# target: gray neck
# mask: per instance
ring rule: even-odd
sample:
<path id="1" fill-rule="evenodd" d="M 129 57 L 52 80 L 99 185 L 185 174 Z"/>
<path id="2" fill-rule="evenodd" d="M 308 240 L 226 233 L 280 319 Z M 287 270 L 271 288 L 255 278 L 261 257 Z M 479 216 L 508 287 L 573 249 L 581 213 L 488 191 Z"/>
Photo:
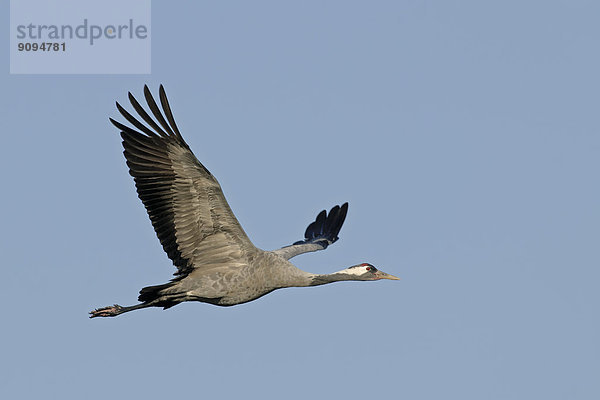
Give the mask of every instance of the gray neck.
<path id="1" fill-rule="evenodd" d="M 347 274 L 339 272 L 328 274 L 316 274 L 310 273 L 303 271 L 299 274 L 295 274 L 292 279 L 287 282 L 289 286 L 300 287 L 317 286 L 335 282 L 342 281 L 356 280 L 354 276 Z"/>
<path id="2" fill-rule="evenodd" d="M 291 264 L 290 263 L 289 268 L 279 268 L 273 271 L 271 277 L 276 279 L 277 283 L 276 287 L 301 287 L 316 286 L 341 281 L 357 280 L 355 276 L 340 271 L 329 274 L 316 274 L 307 272 L 299 269 Z"/>
<path id="3" fill-rule="evenodd" d="M 351 275 L 340 272 L 336 272 L 329 274 L 314 274 L 311 280 L 310 286 L 317 286 L 335 282 L 356 280 L 356 277 Z"/>

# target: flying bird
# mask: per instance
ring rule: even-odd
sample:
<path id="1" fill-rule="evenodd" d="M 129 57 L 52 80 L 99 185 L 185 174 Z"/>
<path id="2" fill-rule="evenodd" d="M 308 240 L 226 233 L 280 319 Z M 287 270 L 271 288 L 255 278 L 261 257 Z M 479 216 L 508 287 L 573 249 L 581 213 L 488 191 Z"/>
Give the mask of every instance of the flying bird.
<path id="1" fill-rule="evenodd" d="M 162 84 L 159 89 L 160 109 L 148 88 L 144 87 L 145 100 L 153 118 L 129 92 L 129 100 L 138 117 L 134 117 L 117 102 L 116 106 L 119 112 L 133 127 L 128 126 L 110 118 L 111 122 L 119 129 L 130 174 L 134 179 L 138 195 L 145 207 L 161 245 L 177 269 L 174 279 L 167 283 L 141 289 L 138 299 L 140 303 L 132 306 L 113 305 L 90 311 L 90 317 L 113 317 L 129 311 L 150 307 L 169 308 L 186 301 L 197 301 L 222 306 L 230 306 L 249 302 L 280 288 L 316 286 L 341 281 L 372 281 L 384 279 L 399 280 L 395 276 L 385 273 L 368 263 L 361 263 L 330 274 L 314 274 L 299 269 L 287 260 L 300 254 L 322 250 L 336 242 L 348 210 L 348 203 L 334 206 L 328 213 L 323 209 L 307 228 L 303 240 L 273 251 L 265 251 L 255 247 L 246 234 L 230 208 L 217 180 L 195 156 L 183 138 L 176 124 Z"/>

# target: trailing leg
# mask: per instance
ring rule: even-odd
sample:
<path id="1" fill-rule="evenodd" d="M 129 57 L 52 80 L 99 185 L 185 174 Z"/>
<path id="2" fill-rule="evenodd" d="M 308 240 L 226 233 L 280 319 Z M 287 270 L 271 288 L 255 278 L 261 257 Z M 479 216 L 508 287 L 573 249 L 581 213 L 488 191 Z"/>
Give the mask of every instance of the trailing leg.
<path id="1" fill-rule="evenodd" d="M 90 312 L 90 318 L 99 317 L 113 317 L 121 314 L 127 312 L 143 308 L 154 306 L 153 304 L 142 303 L 137 305 L 126 307 L 115 304 L 116 305 L 96 309 Z"/>

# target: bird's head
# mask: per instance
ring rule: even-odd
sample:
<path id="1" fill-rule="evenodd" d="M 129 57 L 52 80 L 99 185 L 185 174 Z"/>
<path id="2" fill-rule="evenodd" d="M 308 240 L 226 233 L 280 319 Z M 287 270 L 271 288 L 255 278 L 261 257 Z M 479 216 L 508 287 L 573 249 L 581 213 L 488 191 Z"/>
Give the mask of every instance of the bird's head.
<path id="1" fill-rule="evenodd" d="M 337 274 L 343 274 L 348 275 L 348 280 L 355 280 L 366 281 L 386 279 L 393 280 L 400 280 L 400 278 L 391 275 L 379 270 L 374 266 L 368 263 L 363 263 L 356 265 L 352 266 L 344 270 L 338 272 Z"/>

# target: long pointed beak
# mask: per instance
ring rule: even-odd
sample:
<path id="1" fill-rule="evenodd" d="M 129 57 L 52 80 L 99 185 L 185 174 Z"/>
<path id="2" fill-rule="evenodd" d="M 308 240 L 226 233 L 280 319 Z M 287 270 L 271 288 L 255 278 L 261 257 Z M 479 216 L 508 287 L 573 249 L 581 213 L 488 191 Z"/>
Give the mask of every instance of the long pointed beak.
<path id="1" fill-rule="evenodd" d="M 402 278 L 399 278 L 390 274 L 385 273 L 381 271 L 378 271 L 378 275 L 379 279 L 399 280 Z"/>

